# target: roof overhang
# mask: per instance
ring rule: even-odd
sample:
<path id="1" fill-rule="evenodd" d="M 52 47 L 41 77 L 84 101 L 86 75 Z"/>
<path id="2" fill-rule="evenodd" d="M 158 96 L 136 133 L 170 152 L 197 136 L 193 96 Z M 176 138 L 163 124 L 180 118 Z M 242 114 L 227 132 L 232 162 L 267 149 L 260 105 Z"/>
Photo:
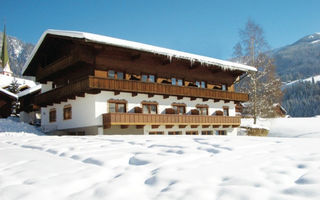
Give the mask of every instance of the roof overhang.
<path id="1" fill-rule="evenodd" d="M 95 43 L 136 50 L 139 51 L 153 53 L 153 54 L 165 56 L 171 59 L 174 58 L 188 60 L 192 63 L 199 62 L 203 65 L 212 65 L 217 66 L 225 70 L 236 70 L 245 72 L 252 71 L 257 71 L 255 67 L 233 62 L 222 60 L 204 56 L 174 50 L 155 46 L 116 38 L 100 35 L 90 33 L 74 31 L 56 30 L 51 30 L 49 29 L 43 33 L 28 59 L 23 68 L 22 73 L 23 75 L 26 70 L 30 64 L 34 57 L 47 35 L 53 35 L 68 38 L 82 39 L 86 42 Z"/>

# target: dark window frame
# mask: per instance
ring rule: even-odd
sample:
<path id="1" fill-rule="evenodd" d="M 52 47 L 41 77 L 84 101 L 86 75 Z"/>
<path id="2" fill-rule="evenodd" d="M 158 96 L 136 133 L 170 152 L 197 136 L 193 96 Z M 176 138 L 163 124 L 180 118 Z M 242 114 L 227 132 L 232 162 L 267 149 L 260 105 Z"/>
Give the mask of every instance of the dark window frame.
<path id="1" fill-rule="evenodd" d="M 63 108 L 63 120 L 68 120 L 72 119 L 72 107 L 69 103 L 69 105 L 65 105 Z"/>

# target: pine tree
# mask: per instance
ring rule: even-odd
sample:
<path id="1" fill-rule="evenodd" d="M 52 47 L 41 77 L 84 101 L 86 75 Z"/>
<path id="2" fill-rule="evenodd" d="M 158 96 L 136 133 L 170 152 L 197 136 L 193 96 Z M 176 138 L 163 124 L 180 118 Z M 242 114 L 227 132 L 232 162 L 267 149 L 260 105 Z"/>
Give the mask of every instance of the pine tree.
<path id="1" fill-rule="evenodd" d="M 19 87 L 20 85 L 14 77 L 8 88 L 9 91 L 15 94 L 19 93 Z M 17 115 L 17 110 L 18 112 L 19 106 L 20 106 L 18 101 L 13 101 L 12 104 L 12 113 L 16 115 Z"/>
<path id="2" fill-rule="evenodd" d="M 15 94 L 17 94 L 19 91 L 19 87 L 20 85 L 14 77 L 8 88 L 9 91 Z"/>
<path id="3" fill-rule="evenodd" d="M 244 110 L 248 114 L 252 115 L 254 119 L 254 125 L 256 122 L 256 117 L 270 117 L 274 116 L 274 111 L 273 106 L 275 103 L 279 103 L 282 96 L 281 87 L 281 82 L 275 73 L 275 68 L 274 61 L 265 53 L 268 49 L 269 46 L 264 37 L 264 33 L 262 28 L 251 20 L 248 20 L 244 29 L 241 29 L 239 33 L 240 37 L 240 42 L 235 45 L 234 50 L 234 54 L 236 61 L 256 67 L 258 71 L 256 72 L 249 72 L 246 77 L 242 77 L 240 82 L 236 86 L 237 89 L 243 92 L 249 93 L 249 102 Z"/>

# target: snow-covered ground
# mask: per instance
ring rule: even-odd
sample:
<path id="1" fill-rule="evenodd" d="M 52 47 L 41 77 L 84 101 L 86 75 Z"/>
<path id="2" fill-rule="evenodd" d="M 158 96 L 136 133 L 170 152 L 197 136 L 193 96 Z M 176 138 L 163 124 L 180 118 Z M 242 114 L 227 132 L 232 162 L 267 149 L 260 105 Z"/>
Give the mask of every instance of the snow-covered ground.
<path id="1" fill-rule="evenodd" d="M 255 126 L 253 123 L 253 119 L 241 119 L 241 126 L 247 127 L 251 127 L 268 129 L 269 131 L 268 137 L 273 137 L 308 137 L 308 138 L 315 137 L 320 138 L 320 116 L 315 116 L 317 117 L 301 118 L 279 118 L 265 119 L 261 118 L 257 119 L 257 122 Z"/>
<path id="2" fill-rule="evenodd" d="M 0 134 L 0 200 L 25 199 L 77 199 L 140 199 L 181 199 L 258 200 L 279 200 L 320 199 L 320 138 L 243 137 L 217 136 L 77 136 L 38 136 L 39 132 L 32 133 L 32 127 L 22 123 L 20 128 L 17 122 L 0 121 L 0 128 L 5 123 L 8 129 L 14 123 L 13 133 L 6 133 L 3 127 Z"/>

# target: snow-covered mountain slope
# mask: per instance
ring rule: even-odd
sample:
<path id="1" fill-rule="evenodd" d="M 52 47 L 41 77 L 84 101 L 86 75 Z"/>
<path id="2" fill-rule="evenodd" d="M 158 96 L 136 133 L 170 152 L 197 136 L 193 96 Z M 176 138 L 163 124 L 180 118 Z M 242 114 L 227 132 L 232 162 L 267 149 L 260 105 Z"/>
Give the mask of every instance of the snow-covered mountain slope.
<path id="1" fill-rule="evenodd" d="M 284 84 L 284 87 L 292 85 L 296 83 L 303 82 L 312 82 L 316 83 L 320 81 L 320 75 L 315 75 L 317 76 L 312 76 L 308 78 L 304 79 L 301 79 L 293 81 L 288 82 Z"/>
<path id="2" fill-rule="evenodd" d="M 274 57 L 278 75 L 280 76 L 283 81 L 291 81 L 299 79 L 303 79 L 320 74 L 320 33 L 313 33 L 315 34 L 308 35 L 291 44 L 274 50 L 269 53 Z"/>
<path id="3" fill-rule="evenodd" d="M 31 53 L 34 47 L 34 45 L 29 43 L 24 42 L 15 37 L 9 36 L 7 36 L 8 42 L 8 46 L 10 65 L 11 69 L 15 75 L 20 76 L 21 74 L 22 67 L 23 67 L 28 57 Z M 0 36 L 0 41 L 2 41 L 3 34 L 1 31 Z M 2 42 L 0 42 L 0 50 L 2 47 Z"/>

